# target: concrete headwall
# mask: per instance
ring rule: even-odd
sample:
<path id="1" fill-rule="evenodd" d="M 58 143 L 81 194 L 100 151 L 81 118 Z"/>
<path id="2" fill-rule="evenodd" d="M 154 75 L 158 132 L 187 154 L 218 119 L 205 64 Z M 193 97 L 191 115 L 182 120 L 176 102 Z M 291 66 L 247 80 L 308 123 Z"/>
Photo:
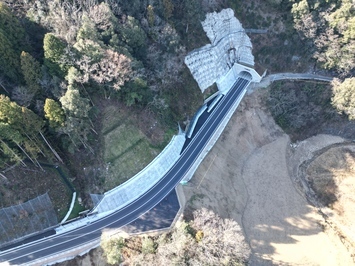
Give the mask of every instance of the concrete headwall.
<path id="1" fill-rule="evenodd" d="M 230 88 L 232 88 L 233 85 L 239 76 L 250 80 L 256 83 L 260 82 L 261 78 L 261 77 L 253 68 L 246 66 L 245 66 L 238 64 L 234 64 L 232 68 L 227 72 L 225 76 L 221 77 L 220 79 L 216 81 L 217 86 L 219 91 L 224 94 L 228 92 Z"/>

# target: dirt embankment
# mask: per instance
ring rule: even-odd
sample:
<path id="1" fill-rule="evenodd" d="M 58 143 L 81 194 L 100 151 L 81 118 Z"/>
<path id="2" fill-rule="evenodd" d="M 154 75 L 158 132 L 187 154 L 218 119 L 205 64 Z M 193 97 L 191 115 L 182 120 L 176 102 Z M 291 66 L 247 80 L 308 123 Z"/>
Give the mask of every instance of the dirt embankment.
<path id="1" fill-rule="evenodd" d="M 353 222 L 355 215 L 355 147 L 354 143 L 345 141 L 340 143 L 335 143 L 315 152 L 313 157 L 303 162 L 295 175 L 297 179 L 300 188 L 306 196 L 309 201 L 313 202 L 325 219 L 324 228 L 326 232 L 337 235 L 352 254 L 352 257 L 355 258 L 355 227 Z"/>
<path id="2" fill-rule="evenodd" d="M 350 254 L 333 230 L 325 230 L 326 226 L 325 219 L 313 205 L 309 204 L 303 191 L 296 181 L 298 168 L 303 162 L 312 158 L 314 152 L 335 143 L 341 143 L 343 139 L 326 135 L 316 136 L 296 145 L 291 145 L 289 137 L 277 126 L 265 107 L 263 98 L 267 91 L 263 90 L 253 93 L 245 98 L 219 140 L 199 168 L 191 182 L 184 189 L 188 203 L 188 208 L 208 207 L 225 218 L 231 218 L 239 222 L 243 228 L 248 243 L 252 251 L 250 261 L 251 265 L 354 265 Z"/>

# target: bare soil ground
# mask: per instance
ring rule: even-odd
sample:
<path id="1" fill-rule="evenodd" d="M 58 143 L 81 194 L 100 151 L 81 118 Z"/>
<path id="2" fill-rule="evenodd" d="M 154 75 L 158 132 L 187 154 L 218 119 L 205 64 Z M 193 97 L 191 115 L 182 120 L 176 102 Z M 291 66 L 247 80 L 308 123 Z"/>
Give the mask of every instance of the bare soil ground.
<path id="1" fill-rule="evenodd" d="M 327 230 L 334 229 L 347 247 L 353 252 L 351 256 L 355 257 L 355 227 L 353 221 L 355 214 L 355 145 L 352 143 L 344 143 L 330 148 L 323 151 L 312 159 L 308 165 L 305 180 L 310 183 L 312 189 L 316 192 L 317 198 L 320 204 L 321 210 L 327 218 Z"/>
<path id="2" fill-rule="evenodd" d="M 307 158 L 312 157 L 312 151 L 300 150 L 308 156 L 292 157 L 289 152 L 290 146 L 290 139 L 276 124 L 264 106 L 266 90 L 256 92 L 245 98 L 219 140 L 199 168 L 190 184 L 185 187 L 186 198 L 189 199 L 188 209 L 206 207 L 211 209 L 225 218 L 231 218 L 239 222 L 243 227 L 246 239 L 252 251 L 250 265 L 354 265 L 350 254 L 334 231 L 324 231 L 325 220 L 312 205 L 308 203 L 304 195 L 292 179 L 293 175 L 291 169 L 296 169 Z M 316 150 L 337 142 L 342 142 L 341 138 L 323 135 L 319 138 L 313 138 L 314 145 L 309 143 L 313 140 L 308 140 L 306 147 L 312 147 Z"/>

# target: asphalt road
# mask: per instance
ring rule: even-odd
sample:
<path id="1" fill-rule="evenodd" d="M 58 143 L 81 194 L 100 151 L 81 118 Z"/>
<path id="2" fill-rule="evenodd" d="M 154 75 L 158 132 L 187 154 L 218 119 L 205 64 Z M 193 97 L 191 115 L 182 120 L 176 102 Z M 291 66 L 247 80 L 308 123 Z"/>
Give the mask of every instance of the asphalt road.
<path id="1" fill-rule="evenodd" d="M 41 240 L 11 249 L 0 253 L 0 265 L 27 265 L 41 258 L 52 256 L 67 251 L 72 250 L 77 247 L 93 241 L 100 238 L 103 228 L 119 228 L 130 223 L 150 210 L 168 195 L 182 179 L 202 151 L 215 131 L 243 90 L 249 85 L 250 81 L 245 79 L 239 78 L 228 93 L 219 103 L 186 148 L 179 159 L 164 177 L 153 187 L 138 199 L 121 209 L 112 214 L 85 226 L 68 232 L 48 237 Z"/>
<path id="2" fill-rule="evenodd" d="M 174 220 L 180 208 L 180 207 L 176 190 L 174 189 L 159 203 L 152 209 L 129 224 L 120 228 L 120 231 L 123 231 L 129 234 L 134 234 L 144 232 L 157 230 L 169 228 Z"/>

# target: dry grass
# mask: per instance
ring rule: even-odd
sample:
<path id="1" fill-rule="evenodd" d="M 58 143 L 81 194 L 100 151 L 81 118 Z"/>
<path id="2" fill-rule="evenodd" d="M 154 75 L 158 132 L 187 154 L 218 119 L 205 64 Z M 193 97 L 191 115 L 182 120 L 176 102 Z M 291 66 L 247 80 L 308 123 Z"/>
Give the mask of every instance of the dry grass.
<path id="1" fill-rule="evenodd" d="M 353 224 L 353 220 L 355 216 L 355 146 L 351 144 L 345 144 L 344 146 L 336 147 L 330 149 L 321 154 L 312 161 L 307 170 L 307 178 L 312 183 L 312 187 L 316 192 L 322 204 L 331 208 L 325 211 L 328 215 L 328 219 L 340 236 L 342 234 L 343 242 L 353 250 L 355 246 L 355 228 Z"/>

